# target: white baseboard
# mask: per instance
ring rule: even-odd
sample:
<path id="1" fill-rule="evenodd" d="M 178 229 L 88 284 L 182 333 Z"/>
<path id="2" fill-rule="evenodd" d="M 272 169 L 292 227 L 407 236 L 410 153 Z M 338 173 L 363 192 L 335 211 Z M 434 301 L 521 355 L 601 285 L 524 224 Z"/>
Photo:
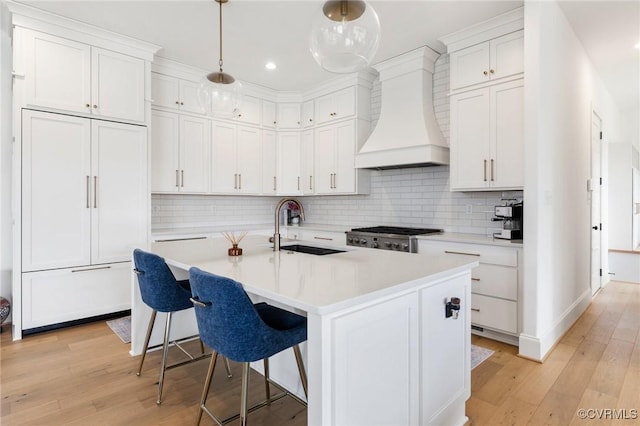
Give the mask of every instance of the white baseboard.
<path id="1" fill-rule="evenodd" d="M 554 346 L 577 320 L 590 304 L 592 298 L 590 289 L 586 289 L 580 296 L 560 317 L 555 323 L 554 326 L 540 337 L 523 334 L 519 335 L 519 355 L 526 358 L 542 362 L 550 351 Z"/>

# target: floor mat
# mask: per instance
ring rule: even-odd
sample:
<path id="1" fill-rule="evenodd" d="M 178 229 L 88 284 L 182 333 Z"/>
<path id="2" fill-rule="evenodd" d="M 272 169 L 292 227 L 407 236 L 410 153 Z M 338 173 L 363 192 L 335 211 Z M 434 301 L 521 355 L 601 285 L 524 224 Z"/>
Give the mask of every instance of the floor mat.
<path id="1" fill-rule="evenodd" d="M 477 346 L 472 344 L 471 347 L 471 369 L 473 369 L 481 363 L 492 355 L 495 352 L 492 350 Z"/>
<path id="2" fill-rule="evenodd" d="M 119 318 L 107 321 L 106 322 L 111 329 L 125 344 L 130 343 L 131 339 L 131 319 L 130 315 L 125 317 Z"/>

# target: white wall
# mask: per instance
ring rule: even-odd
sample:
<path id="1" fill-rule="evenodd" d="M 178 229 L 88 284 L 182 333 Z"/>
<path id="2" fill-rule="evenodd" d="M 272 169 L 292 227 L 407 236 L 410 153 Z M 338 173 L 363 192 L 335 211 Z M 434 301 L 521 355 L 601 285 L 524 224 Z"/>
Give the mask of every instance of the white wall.
<path id="1" fill-rule="evenodd" d="M 603 133 L 611 135 L 617 134 L 617 119 L 615 107 L 606 93 L 583 48 L 557 4 L 553 2 L 526 1 L 525 6 L 525 185 L 524 196 L 526 200 L 524 236 L 526 243 L 524 254 L 523 332 L 520 338 L 520 354 L 540 360 L 590 303 L 590 204 L 586 188 L 590 173 L 591 114 L 594 108 L 603 119 Z"/>
<path id="2" fill-rule="evenodd" d="M 0 2 L 0 296 L 11 300 L 12 246 L 11 187 L 12 135 L 12 104 L 11 100 L 12 64 L 11 41 L 9 36 L 10 26 L 10 14 L 4 2 Z"/>

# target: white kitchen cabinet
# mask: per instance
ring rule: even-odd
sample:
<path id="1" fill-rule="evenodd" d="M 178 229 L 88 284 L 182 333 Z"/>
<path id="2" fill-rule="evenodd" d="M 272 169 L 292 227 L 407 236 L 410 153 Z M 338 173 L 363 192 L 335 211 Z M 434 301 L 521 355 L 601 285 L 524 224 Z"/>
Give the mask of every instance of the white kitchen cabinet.
<path id="1" fill-rule="evenodd" d="M 152 102 L 154 106 L 176 109 L 180 111 L 204 114 L 205 110 L 200 104 L 197 94 L 199 83 L 194 82 L 154 72 L 151 75 L 151 82 Z"/>
<path id="2" fill-rule="evenodd" d="M 145 122 L 145 60 L 56 36 L 18 27 L 14 34 L 20 48 L 16 49 L 16 63 L 24 67 L 25 91 L 24 96 L 25 105 L 33 107 L 41 107 L 104 118 L 141 122 Z"/>
<path id="3" fill-rule="evenodd" d="M 471 46 L 450 53 L 450 87 L 453 91 L 478 84 L 497 80 L 523 73 L 524 69 L 524 32 L 520 30 Z"/>
<path id="4" fill-rule="evenodd" d="M 212 192 L 227 194 L 237 193 L 258 194 L 262 192 L 262 155 L 260 130 L 255 128 L 213 121 L 213 143 L 212 180 L 211 184 Z"/>
<path id="5" fill-rule="evenodd" d="M 524 188 L 524 92 L 523 79 L 493 85 L 480 89 L 452 95 L 450 99 L 450 154 L 451 158 L 450 173 L 450 190 L 518 190 Z"/>
<path id="6" fill-rule="evenodd" d="M 310 100 L 302 103 L 302 125 L 304 128 L 311 127 L 315 125 L 314 116 L 315 118 L 315 107 L 314 109 L 315 104 L 314 100 Z"/>
<path id="7" fill-rule="evenodd" d="M 277 193 L 283 195 L 298 195 L 302 194 L 301 148 L 301 136 L 300 132 L 279 132 L 277 136 L 277 174 L 278 178 L 277 185 Z"/>
<path id="8" fill-rule="evenodd" d="M 152 110 L 151 156 L 152 178 L 151 191 L 159 193 L 185 192 L 192 193 L 205 193 L 209 191 L 209 186 L 211 162 L 211 120 L 164 111 Z"/>
<path id="9" fill-rule="evenodd" d="M 519 321 L 519 267 L 520 249 L 486 244 L 476 244 L 442 241 L 431 241 L 426 238 L 418 240 L 418 253 L 429 255 L 468 256 L 479 261 L 480 265 L 472 270 L 471 287 L 472 298 L 471 315 L 472 331 L 477 334 L 518 345 Z"/>
<path id="10" fill-rule="evenodd" d="M 146 127 L 40 112 L 23 110 L 22 175 L 22 272 L 94 264 L 128 261 L 130 257 L 130 247 L 134 244 L 146 241 L 147 193 L 147 156 Z"/>
<path id="11" fill-rule="evenodd" d="M 314 139 L 315 141 L 314 130 L 309 129 L 303 132 L 301 141 L 302 145 L 301 149 L 302 153 L 301 154 L 302 158 L 303 194 L 307 195 L 311 195 L 315 193 L 314 170 L 315 172 L 314 157 Z"/>
<path id="12" fill-rule="evenodd" d="M 266 100 L 262 100 L 262 117 L 261 122 L 263 127 L 271 128 L 275 128 L 277 123 L 277 110 L 276 103 Z"/>
<path id="13" fill-rule="evenodd" d="M 130 305 L 130 266 L 131 247 L 146 243 L 148 222 L 147 136 L 146 127 L 24 109 L 22 117 L 21 212 L 21 240 L 22 330 L 128 309 Z"/>
<path id="14" fill-rule="evenodd" d="M 321 127 L 315 129 L 314 152 L 314 159 L 316 194 L 353 193 L 356 189 L 356 171 L 354 167 L 356 132 L 354 119 L 337 124 Z"/>
<path id="15" fill-rule="evenodd" d="M 131 308 L 131 262 L 125 262 L 113 264 L 22 273 L 22 327 L 26 330 L 49 325 L 116 312 L 124 311 Z"/>
<path id="16" fill-rule="evenodd" d="M 322 124 L 354 116 L 356 113 L 356 90 L 354 85 L 346 88 L 317 98 L 315 104 L 316 120 L 316 124 Z"/>
<path id="17" fill-rule="evenodd" d="M 346 245 L 346 236 L 344 232 L 330 231 L 324 231 L 302 227 L 290 226 L 286 228 L 286 237 L 292 239 L 311 242 L 324 246 L 343 247 Z"/>
<path id="18" fill-rule="evenodd" d="M 285 130 L 292 130 L 301 128 L 301 109 L 299 103 L 278 103 L 277 108 L 277 113 L 278 120 L 277 128 Z"/>
<path id="19" fill-rule="evenodd" d="M 249 95 L 244 95 L 241 107 L 238 115 L 236 118 L 236 120 L 242 123 L 256 125 L 261 125 L 261 108 L 262 108 L 260 99 Z"/>
<path id="20" fill-rule="evenodd" d="M 277 140 L 275 131 L 263 130 L 262 135 L 262 193 L 266 195 L 275 195 L 277 191 Z"/>

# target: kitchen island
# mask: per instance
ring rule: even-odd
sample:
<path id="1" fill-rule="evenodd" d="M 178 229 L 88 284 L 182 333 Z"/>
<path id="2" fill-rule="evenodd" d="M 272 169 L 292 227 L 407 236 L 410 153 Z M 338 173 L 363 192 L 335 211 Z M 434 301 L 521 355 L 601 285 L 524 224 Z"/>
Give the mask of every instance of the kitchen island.
<path id="1" fill-rule="evenodd" d="M 235 257 L 228 257 L 229 242 L 221 238 L 160 242 L 141 247 L 163 256 L 178 278 L 182 278 L 192 266 L 239 281 L 254 301 L 264 301 L 306 316 L 308 320 L 308 339 L 303 351 L 309 382 L 308 425 L 435 424 L 461 425 L 466 422 L 465 402 L 470 395 L 470 270 L 479 264 L 474 260 L 437 256 L 428 256 L 346 247 L 344 252 L 322 256 L 286 251 L 274 252 L 264 236 L 250 235 L 240 242 L 245 254 Z M 271 358 L 271 377 L 299 396 L 303 390 L 297 380 L 293 355 L 286 351 Z M 140 354 L 150 310 L 141 301 L 136 281 L 133 277 L 132 328 L 132 355 Z M 197 334 L 193 312 L 189 310 L 175 316 L 172 338 Z M 453 298 L 460 298 L 460 310 L 446 318 L 446 304 Z M 160 344 L 161 326 L 150 344 Z"/>

